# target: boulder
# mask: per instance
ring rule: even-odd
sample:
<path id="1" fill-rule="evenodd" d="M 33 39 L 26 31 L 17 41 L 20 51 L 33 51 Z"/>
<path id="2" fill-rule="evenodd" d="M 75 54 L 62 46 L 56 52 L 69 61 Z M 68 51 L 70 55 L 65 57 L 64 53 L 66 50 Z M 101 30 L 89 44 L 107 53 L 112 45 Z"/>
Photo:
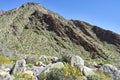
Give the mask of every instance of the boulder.
<path id="1" fill-rule="evenodd" d="M 12 74 L 21 73 L 25 71 L 26 67 L 26 61 L 23 59 L 21 60 L 16 61 L 16 63 L 13 68 L 12 68 L 10 73 Z"/>
<path id="2" fill-rule="evenodd" d="M 0 80 L 13 80 L 12 77 L 13 76 L 10 76 L 9 72 L 7 72 L 0 70 Z"/>
<path id="3" fill-rule="evenodd" d="M 12 70 L 13 65 L 7 64 L 5 65 L 0 66 L 0 70 L 2 70 L 6 72 L 10 72 L 11 68 Z"/>
<path id="4" fill-rule="evenodd" d="M 115 66 L 108 64 L 102 64 L 104 65 L 99 65 L 99 66 L 98 70 L 102 72 L 108 73 L 110 76 L 114 78 L 114 80 L 120 80 L 120 72 Z"/>
<path id="5" fill-rule="evenodd" d="M 38 76 L 38 75 L 46 70 L 47 70 L 47 68 L 42 66 L 38 67 L 34 66 L 32 71 L 34 76 Z"/>
<path id="6" fill-rule="evenodd" d="M 72 56 L 71 59 L 71 66 L 76 67 L 80 69 L 82 71 L 84 65 L 84 61 L 81 57 L 77 56 Z"/>
<path id="7" fill-rule="evenodd" d="M 30 71 L 32 71 L 34 76 L 38 76 L 40 73 L 44 72 L 48 72 L 49 74 L 50 70 L 50 69 L 55 68 L 63 68 L 64 66 L 65 65 L 61 62 L 58 62 L 53 64 L 51 63 L 45 66 L 33 66 L 32 70 Z"/>
<path id="8" fill-rule="evenodd" d="M 82 71 L 84 75 L 84 76 L 93 75 L 94 74 L 94 70 L 85 66 L 84 66 Z"/>

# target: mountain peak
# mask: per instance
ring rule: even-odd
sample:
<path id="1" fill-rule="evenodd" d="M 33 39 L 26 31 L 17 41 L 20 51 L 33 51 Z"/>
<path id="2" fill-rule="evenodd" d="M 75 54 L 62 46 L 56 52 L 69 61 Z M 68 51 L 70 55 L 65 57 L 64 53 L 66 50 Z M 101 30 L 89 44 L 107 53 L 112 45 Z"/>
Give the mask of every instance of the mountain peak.
<path id="1" fill-rule="evenodd" d="M 39 3 L 29 2 L 26 3 L 21 6 L 26 6 L 37 5 L 41 5 Z"/>
<path id="2" fill-rule="evenodd" d="M 27 7 L 31 7 L 44 8 L 45 9 L 41 4 L 32 2 L 28 2 L 26 3 L 21 6 L 22 8 Z"/>
<path id="3" fill-rule="evenodd" d="M 48 12 L 48 10 L 40 4 L 38 3 L 28 2 L 24 4 L 19 8 L 24 10 L 27 11 L 25 10 L 29 11 L 27 10 L 33 11 L 37 10 L 41 12 L 46 13 Z"/>

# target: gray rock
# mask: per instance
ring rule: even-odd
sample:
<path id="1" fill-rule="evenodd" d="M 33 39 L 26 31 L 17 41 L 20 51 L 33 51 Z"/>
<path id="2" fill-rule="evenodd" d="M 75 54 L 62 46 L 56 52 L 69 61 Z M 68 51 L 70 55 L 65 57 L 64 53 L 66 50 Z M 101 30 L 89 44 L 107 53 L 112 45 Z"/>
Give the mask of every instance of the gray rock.
<path id="1" fill-rule="evenodd" d="M 13 68 L 12 68 L 10 73 L 13 74 L 19 73 L 17 74 L 24 72 L 26 68 L 26 61 L 23 59 L 21 60 L 16 61 L 16 63 Z"/>
<path id="2" fill-rule="evenodd" d="M 7 71 L 5 72 L 10 72 L 11 68 L 12 70 L 13 65 L 7 64 L 5 65 L 0 66 L 0 70 Z"/>
<path id="3" fill-rule="evenodd" d="M 64 66 L 65 65 L 61 62 L 57 62 L 59 63 L 55 63 L 53 64 L 51 63 L 45 66 L 46 67 L 42 66 L 39 67 L 35 66 L 34 65 L 33 72 L 34 76 L 38 76 L 40 73 L 44 72 L 49 73 L 50 71 L 50 69 L 57 68 L 63 68 Z"/>
<path id="4" fill-rule="evenodd" d="M 40 67 L 38 67 L 34 66 L 32 71 L 34 76 L 38 76 L 38 75 L 46 70 L 47 70 L 47 68 L 42 66 Z"/>
<path id="5" fill-rule="evenodd" d="M 114 66 L 109 64 L 105 64 L 103 65 L 99 65 L 99 66 L 98 70 L 102 72 L 108 73 L 110 76 L 114 78 L 114 80 L 120 80 L 120 71 Z"/>
<path id="6" fill-rule="evenodd" d="M 13 80 L 13 77 L 8 73 L 10 72 L 7 72 L 0 70 L 0 80 Z"/>
<path id="7" fill-rule="evenodd" d="M 77 56 L 72 56 L 71 59 L 71 66 L 76 67 L 80 69 L 82 71 L 84 65 L 84 61 L 81 57 Z"/>
<path id="8" fill-rule="evenodd" d="M 82 71 L 85 76 L 92 75 L 94 75 L 94 69 L 89 68 L 85 66 L 84 66 Z"/>

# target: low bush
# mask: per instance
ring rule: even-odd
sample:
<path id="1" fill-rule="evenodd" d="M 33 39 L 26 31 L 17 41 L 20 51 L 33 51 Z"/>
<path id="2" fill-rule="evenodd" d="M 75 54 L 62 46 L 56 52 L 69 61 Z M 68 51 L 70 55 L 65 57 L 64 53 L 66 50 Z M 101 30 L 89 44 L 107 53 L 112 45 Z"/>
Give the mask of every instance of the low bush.
<path id="1" fill-rule="evenodd" d="M 43 73 L 38 76 L 38 80 L 83 80 L 81 79 L 81 75 L 80 71 L 73 67 L 69 65 L 65 65 L 65 67 L 60 69 L 55 68 L 50 70 L 50 72 L 48 73 Z"/>
<path id="2" fill-rule="evenodd" d="M 17 57 L 11 57 L 11 58 L 4 56 L 1 55 L 0 58 L 0 65 L 10 64 L 14 65 L 12 64 L 15 64 L 16 61 L 20 59 Z"/>
<path id="3" fill-rule="evenodd" d="M 87 79 L 90 80 L 113 80 L 107 73 L 99 72 L 101 71 L 97 71 L 96 70 L 95 75 L 91 75 L 87 76 Z"/>
<path id="4" fill-rule="evenodd" d="M 34 80 L 34 77 L 28 74 L 21 74 L 23 73 L 20 74 L 16 75 L 18 74 L 14 75 L 14 79 L 12 80 Z"/>

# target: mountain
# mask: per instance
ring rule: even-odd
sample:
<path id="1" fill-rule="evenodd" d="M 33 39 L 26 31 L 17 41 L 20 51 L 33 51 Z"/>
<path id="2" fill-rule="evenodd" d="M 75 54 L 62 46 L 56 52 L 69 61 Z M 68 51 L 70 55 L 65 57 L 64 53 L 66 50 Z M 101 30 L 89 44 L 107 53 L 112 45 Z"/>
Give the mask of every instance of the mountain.
<path id="1" fill-rule="evenodd" d="M 37 3 L 28 2 L 30 3 L 23 4 L 21 7 L 17 8 L 7 11 L 0 11 L 0 80 L 35 80 L 90 80 L 120 80 L 120 62 L 119 58 L 120 54 L 120 35 L 111 31 L 103 29 L 95 25 L 90 24 L 86 22 L 78 20 L 68 20 L 56 13 L 49 10 L 45 8 L 41 5 Z"/>
<path id="2" fill-rule="evenodd" d="M 0 10 L 0 15 L 4 14 L 6 11 L 2 10 Z"/>
<path id="3" fill-rule="evenodd" d="M 120 53 L 120 35 L 111 31 L 107 30 L 105 30 L 99 27 L 80 20 L 68 20 L 58 14 L 51 11 L 45 8 L 39 4 L 37 3 L 33 3 L 29 2 L 29 3 L 22 5 L 21 7 L 10 10 L 1 15 L 0 16 L 0 45 L 5 47 L 8 50 L 14 51 L 14 52 L 22 54 L 23 53 L 29 53 L 27 54 L 35 53 L 46 54 L 59 56 L 63 54 L 76 54 L 86 59 L 88 58 L 95 59 L 116 59 L 119 57 Z M 1 48 L 1 50 L 0 54 L 6 54 L 8 53 Z"/>

